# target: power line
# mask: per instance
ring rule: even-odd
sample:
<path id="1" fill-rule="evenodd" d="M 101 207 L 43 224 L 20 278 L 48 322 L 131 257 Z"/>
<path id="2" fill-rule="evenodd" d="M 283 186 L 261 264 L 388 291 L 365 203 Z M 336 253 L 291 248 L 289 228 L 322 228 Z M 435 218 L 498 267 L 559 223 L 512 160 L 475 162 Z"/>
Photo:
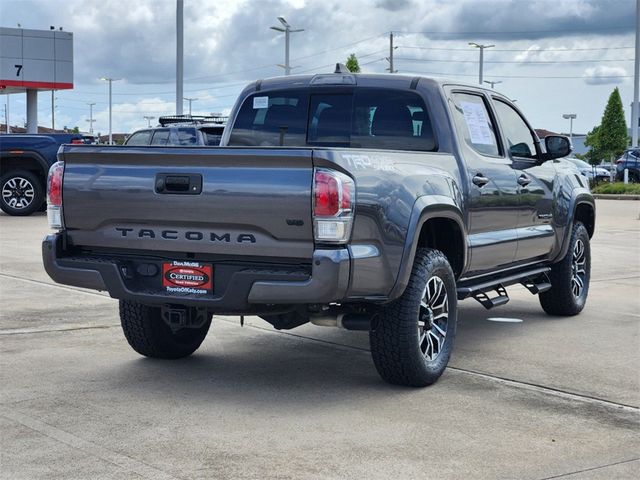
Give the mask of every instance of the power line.
<path id="1" fill-rule="evenodd" d="M 619 30 L 629 29 L 631 30 L 635 29 L 635 25 L 633 24 L 610 27 L 587 27 L 579 29 L 545 30 L 528 30 L 506 31 L 460 31 L 454 32 L 432 31 L 421 31 L 417 32 L 401 31 L 393 31 L 398 35 L 421 34 L 446 35 L 504 35 L 540 33 L 578 33 L 598 31 Z"/>
<path id="2" fill-rule="evenodd" d="M 595 59 L 591 60 L 567 60 L 545 61 L 485 61 L 482 63 L 505 64 L 540 64 L 573 63 L 588 63 L 611 62 L 623 62 L 634 61 L 634 59 Z M 438 59 L 427 59 L 403 57 L 394 57 L 398 60 L 424 62 L 438 62 L 461 63 L 478 63 L 478 60 L 460 60 Z"/>
<path id="3" fill-rule="evenodd" d="M 634 46 L 619 46 L 615 47 L 600 47 L 578 48 L 546 48 L 534 49 L 530 48 L 526 49 L 493 49 L 492 52 L 529 52 L 533 53 L 542 52 L 562 52 L 585 51 L 611 50 L 630 49 L 634 49 Z M 399 45 L 398 48 L 418 49 L 423 50 L 454 51 L 474 52 L 466 48 L 456 48 L 434 47 L 411 46 L 407 45 Z"/>
<path id="4" fill-rule="evenodd" d="M 596 78 L 630 78 L 634 75 L 606 75 L 594 77 L 576 76 L 546 76 L 524 75 L 501 75 L 491 74 L 491 78 L 503 78 L 526 79 L 573 79 Z M 417 73 L 421 75 L 427 75 L 451 77 L 457 77 L 461 76 L 466 77 L 478 77 L 474 74 L 466 74 L 450 72 L 449 73 L 437 72 L 411 72 L 413 73 Z"/>

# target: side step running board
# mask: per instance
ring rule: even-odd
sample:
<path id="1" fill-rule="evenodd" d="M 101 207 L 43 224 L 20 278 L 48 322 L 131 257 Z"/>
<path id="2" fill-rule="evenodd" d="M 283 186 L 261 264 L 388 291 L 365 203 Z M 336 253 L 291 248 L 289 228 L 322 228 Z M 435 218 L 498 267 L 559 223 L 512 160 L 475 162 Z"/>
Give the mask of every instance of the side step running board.
<path id="1" fill-rule="evenodd" d="M 476 283 L 471 280 L 462 283 L 457 289 L 457 295 L 459 300 L 473 297 L 487 309 L 506 304 L 509 300 L 505 287 L 511 285 L 519 283 L 523 285 L 533 294 L 537 294 L 548 290 L 552 287 L 547 274 L 550 270 L 550 267 L 541 267 L 503 276 L 496 276 L 483 279 Z M 498 295 L 492 296 L 488 295 L 493 291 Z"/>

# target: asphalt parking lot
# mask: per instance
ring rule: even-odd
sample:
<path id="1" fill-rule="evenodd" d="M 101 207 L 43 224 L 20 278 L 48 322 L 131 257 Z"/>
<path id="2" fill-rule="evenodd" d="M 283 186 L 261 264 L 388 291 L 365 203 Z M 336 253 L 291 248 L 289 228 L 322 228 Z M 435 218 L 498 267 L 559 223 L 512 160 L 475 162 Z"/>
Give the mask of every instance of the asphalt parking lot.
<path id="1" fill-rule="evenodd" d="M 241 327 L 235 317 L 216 317 L 203 347 L 190 358 L 174 362 L 143 359 L 129 348 L 120 330 L 116 301 L 101 293 L 52 284 L 40 265 L 40 241 L 48 228 L 43 214 L 21 219 L 0 214 L 0 444 L 0 477 L 9 479 L 64 478 L 234 479 L 239 478 L 399 478 L 633 479 L 640 469 L 640 202 L 598 200 L 597 232 L 593 240 L 592 283 L 587 307 L 579 317 L 554 318 L 544 315 L 536 299 L 521 288 L 512 289 L 510 304 L 488 312 L 472 300 L 461 302 L 458 337 L 450 367 L 437 384 L 424 390 L 392 387 L 380 381 L 369 356 L 367 334 L 309 326 L 280 333 L 255 317 Z M 517 322 L 490 321 L 498 317 L 522 320 Z"/>

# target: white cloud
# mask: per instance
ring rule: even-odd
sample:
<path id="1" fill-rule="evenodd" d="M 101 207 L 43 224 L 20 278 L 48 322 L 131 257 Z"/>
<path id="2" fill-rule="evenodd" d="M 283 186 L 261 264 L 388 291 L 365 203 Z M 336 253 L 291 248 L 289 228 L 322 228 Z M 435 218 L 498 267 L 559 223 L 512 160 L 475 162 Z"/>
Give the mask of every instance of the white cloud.
<path id="1" fill-rule="evenodd" d="M 618 84 L 623 83 L 627 74 L 626 70 L 621 67 L 606 66 L 600 65 L 598 66 L 585 69 L 584 74 L 584 80 L 587 84 L 592 85 Z"/>

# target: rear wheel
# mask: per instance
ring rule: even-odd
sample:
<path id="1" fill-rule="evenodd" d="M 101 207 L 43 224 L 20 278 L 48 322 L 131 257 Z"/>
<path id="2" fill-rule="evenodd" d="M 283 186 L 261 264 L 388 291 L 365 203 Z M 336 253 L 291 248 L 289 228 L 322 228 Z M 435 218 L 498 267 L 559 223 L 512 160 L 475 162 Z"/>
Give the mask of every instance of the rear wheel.
<path id="1" fill-rule="evenodd" d="M 7 173 L 0 178 L 0 207 L 5 213 L 15 216 L 26 216 L 30 215 L 39 209 L 44 204 L 44 187 L 41 181 L 34 173 L 24 170 L 15 170 Z"/>
<path id="2" fill-rule="evenodd" d="M 211 323 L 210 315 L 204 324 L 197 328 L 183 328 L 175 331 L 162 319 L 160 307 L 154 307 L 134 302 L 121 300 L 119 306 L 121 323 L 125 337 L 132 348 L 140 354 L 151 358 L 174 359 L 182 358 L 190 355 L 197 350 L 206 336 Z"/>
<path id="3" fill-rule="evenodd" d="M 539 294 L 540 303 L 544 311 L 551 315 L 569 316 L 579 314 L 585 306 L 589 288 L 590 274 L 590 247 L 589 236 L 585 226 L 580 222 L 576 222 L 573 226 L 569 248 L 564 258 L 552 266 L 549 276 L 552 286 L 550 290 Z"/>
<path id="4" fill-rule="evenodd" d="M 457 298 L 454 274 L 444 254 L 436 250 L 421 248 L 417 252 L 409 283 L 402 296 L 382 309 L 379 315 L 374 319 L 370 332 L 370 343 L 373 360 L 377 370 L 383 379 L 390 383 L 409 386 L 422 387 L 432 384 L 442 375 L 451 355 L 456 330 L 457 314 Z"/>

